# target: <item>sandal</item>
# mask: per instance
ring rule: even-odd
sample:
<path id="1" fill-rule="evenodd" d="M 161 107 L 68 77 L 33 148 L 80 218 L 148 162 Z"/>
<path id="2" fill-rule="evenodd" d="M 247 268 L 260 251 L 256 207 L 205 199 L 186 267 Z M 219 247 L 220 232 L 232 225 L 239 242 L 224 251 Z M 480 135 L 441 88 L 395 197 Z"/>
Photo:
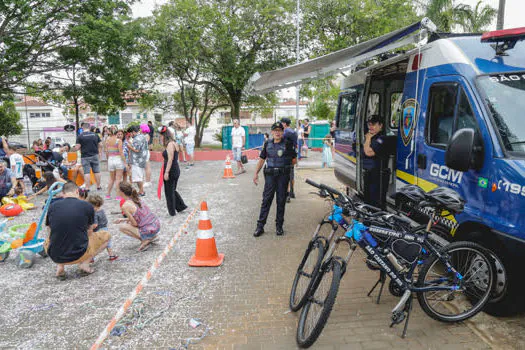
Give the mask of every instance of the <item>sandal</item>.
<path id="1" fill-rule="evenodd" d="M 108 260 L 113 261 L 117 260 L 118 259 L 118 255 L 109 255 L 109 256 Z"/>
<path id="2" fill-rule="evenodd" d="M 67 278 L 67 276 L 65 272 L 63 273 L 62 273 L 58 275 L 54 276 L 60 281 L 65 281 Z"/>
<path id="3" fill-rule="evenodd" d="M 139 196 L 142 197 L 146 196 L 146 193 L 144 192 L 142 193 L 138 193 Z"/>
<path id="4" fill-rule="evenodd" d="M 82 269 L 78 269 L 78 274 L 80 277 L 84 277 L 92 274 L 96 271 L 95 270 L 87 271 Z"/>

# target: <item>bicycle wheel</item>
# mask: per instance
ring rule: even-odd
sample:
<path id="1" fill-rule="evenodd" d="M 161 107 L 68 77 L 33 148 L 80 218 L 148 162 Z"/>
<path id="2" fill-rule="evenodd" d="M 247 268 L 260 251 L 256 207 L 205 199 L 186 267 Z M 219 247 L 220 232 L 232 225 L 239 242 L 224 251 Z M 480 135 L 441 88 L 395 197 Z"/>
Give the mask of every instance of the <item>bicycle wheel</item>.
<path id="1" fill-rule="evenodd" d="M 495 281 L 495 275 L 494 266 L 486 249 L 476 243 L 463 241 L 450 244 L 440 250 L 444 257 L 462 276 L 461 280 L 457 278 L 445 265 L 437 256 L 432 256 L 427 260 L 419 273 L 418 281 L 418 287 L 445 286 L 456 286 L 457 290 L 430 291 L 417 293 L 418 301 L 425 313 L 436 320 L 444 322 L 459 322 L 474 316 L 484 308 L 490 297 Z"/>
<path id="2" fill-rule="evenodd" d="M 338 292 L 342 271 L 342 263 L 336 259 L 332 259 L 324 264 L 318 277 L 313 287 L 309 292 L 308 299 L 302 310 L 298 325 L 296 339 L 297 344 L 302 348 L 308 348 L 315 342 L 321 333 L 327 321 L 332 309 Z"/>
<path id="3" fill-rule="evenodd" d="M 295 276 L 292 286 L 290 295 L 289 306 L 292 311 L 298 311 L 303 306 L 306 301 L 309 290 L 318 273 L 325 253 L 324 244 L 322 239 L 317 238 L 309 243 Z"/>

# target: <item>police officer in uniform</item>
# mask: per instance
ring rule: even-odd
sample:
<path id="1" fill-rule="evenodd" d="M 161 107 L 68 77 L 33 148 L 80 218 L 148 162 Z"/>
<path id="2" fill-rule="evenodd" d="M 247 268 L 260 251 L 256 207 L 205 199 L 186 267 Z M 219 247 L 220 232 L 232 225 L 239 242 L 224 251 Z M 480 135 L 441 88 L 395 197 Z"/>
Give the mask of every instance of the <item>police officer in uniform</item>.
<path id="1" fill-rule="evenodd" d="M 380 180 L 381 182 L 381 162 L 384 161 L 386 152 L 385 145 L 385 135 L 383 130 L 384 124 L 379 115 L 372 115 L 367 119 L 368 132 L 365 136 L 365 141 L 362 148 L 363 156 L 363 168 L 365 172 L 364 182 L 365 188 L 364 199 L 367 204 L 379 207 L 381 203 Z"/>
<path id="2" fill-rule="evenodd" d="M 276 195 L 277 206 L 276 217 L 276 235 L 284 235 L 283 227 L 286 198 L 291 169 L 296 162 L 296 158 L 297 154 L 291 142 L 284 139 L 283 134 L 284 129 L 281 122 L 275 122 L 271 127 L 273 139 L 268 140 L 263 146 L 253 180 L 256 185 L 258 184 L 258 175 L 266 161 L 266 165 L 264 169 L 265 183 L 260 213 L 254 236 L 257 237 L 264 233 L 264 228 L 275 193 Z"/>

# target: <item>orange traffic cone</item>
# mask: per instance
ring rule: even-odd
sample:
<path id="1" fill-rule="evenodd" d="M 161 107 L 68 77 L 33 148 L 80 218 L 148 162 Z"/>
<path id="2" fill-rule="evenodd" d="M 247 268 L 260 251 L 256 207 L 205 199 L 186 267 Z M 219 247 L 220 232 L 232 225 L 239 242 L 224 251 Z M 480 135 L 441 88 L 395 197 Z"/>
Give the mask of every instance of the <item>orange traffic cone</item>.
<path id="1" fill-rule="evenodd" d="M 198 267 L 207 266 L 211 267 L 220 266 L 224 259 L 224 254 L 218 254 L 217 250 L 211 222 L 208 215 L 207 203 L 204 200 L 201 204 L 201 216 L 198 225 L 198 229 L 196 246 L 196 250 L 189 262 L 189 266 L 194 266 Z"/>
<path id="2" fill-rule="evenodd" d="M 223 178 L 235 178 L 231 165 L 230 157 L 231 156 L 227 155 L 225 163 L 224 173 Z"/>

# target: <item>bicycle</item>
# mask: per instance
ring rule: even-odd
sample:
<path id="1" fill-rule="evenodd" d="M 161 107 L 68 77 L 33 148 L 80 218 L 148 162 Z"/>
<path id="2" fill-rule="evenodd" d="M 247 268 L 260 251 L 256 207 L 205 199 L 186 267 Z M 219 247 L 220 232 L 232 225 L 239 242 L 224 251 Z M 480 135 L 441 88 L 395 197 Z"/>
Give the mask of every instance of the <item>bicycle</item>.
<path id="1" fill-rule="evenodd" d="M 444 322 L 458 322 L 472 317 L 482 310 L 488 301 L 495 283 L 495 272 L 489 251 L 476 243 L 459 241 L 441 247 L 429 238 L 429 232 L 436 214 L 431 217 L 423 233 L 412 230 L 392 229 L 377 225 L 393 218 L 384 215 L 370 214 L 356 206 L 349 200 L 348 205 L 352 207 L 354 216 L 363 220 L 365 224 L 353 219 L 351 229 L 342 236 L 335 239 L 308 290 L 306 300 L 301 312 L 297 330 L 296 341 L 300 347 L 307 348 L 315 342 L 321 333 L 331 313 L 338 291 L 340 281 L 355 250 L 359 246 L 384 274 L 389 277 L 401 295 L 400 300 L 392 310 L 391 327 L 405 321 L 402 338 L 406 335 L 413 299 L 414 292 L 419 303 L 425 313 L 436 320 Z M 420 205 L 434 208 L 436 213 L 446 211 L 457 214 L 463 210 L 464 202 L 454 191 L 444 188 L 438 188 L 425 194 L 425 200 Z M 345 242 L 349 248 L 346 258 L 332 255 L 340 242 Z M 334 191 L 339 196 L 344 195 L 328 187 L 307 180 L 307 183 L 330 192 Z M 417 268 L 417 280 L 414 281 Z M 376 240 L 382 240 L 381 245 Z"/>
<path id="2" fill-rule="evenodd" d="M 323 184 L 322 186 L 327 189 L 320 188 L 318 192 L 312 192 L 323 198 L 330 197 L 332 202 L 334 203 L 330 212 L 322 218 L 314 231 L 312 238 L 309 242 L 295 275 L 290 293 L 289 304 L 290 310 L 294 312 L 300 310 L 306 301 L 307 296 L 307 292 L 319 271 L 321 264 L 336 233 L 339 227 L 343 228 L 345 233 L 351 225 L 345 217 L 351 216 L 350 204 L 351 200 L 346 196 L 332 188 Z M 378 208 L 362 203 L 356 205 L 361 212 L 367 212 L 372 216 L 381 216 L 389 228 L 412 229 L 417 232 L 425 228 L 425 226 L 412 227 L 412 221 L 387 213 Z M 381 274 L 379 279 L 367 295 L 370 296 L 376 287 L 381 283 L 380 291 L 377 297 L 376 303 L 379 304 L 384 284 L 386 280 L 384 274 Z M 449 242 L 441 239 L 439 235 L 432 233 L 434 240 L 440 245 L 445 245 Z M 390 285 L 389 290 L 394 296 L 399 296 L 395 286 Z M 409 196 L 409 199 L 415 200 L 415 193 L 397 193 L 400 195 Z M 376 270 L 376 266 L 369 265 L 369 269 Z"/>
<path id="3" fill-rule="evenodd" d="M 335 197 L 334 193 L 321 189 L 317 194 L 323 198 L 330 196 L 333 203 L 330 213 L 324 216 L 317 226 L 302 258 L 294 278 L 290 294 L 289 305 L 291 311 L 299 311 L 306 301 L 307 292 L 319 271 L 321 264 L 329 246 L 339 227 L 343 227 L 346 232 L 349 228 L 349 223 L 343 216 L 344 207 L 346 207 L 347 198 L 342 196 Z"/>

